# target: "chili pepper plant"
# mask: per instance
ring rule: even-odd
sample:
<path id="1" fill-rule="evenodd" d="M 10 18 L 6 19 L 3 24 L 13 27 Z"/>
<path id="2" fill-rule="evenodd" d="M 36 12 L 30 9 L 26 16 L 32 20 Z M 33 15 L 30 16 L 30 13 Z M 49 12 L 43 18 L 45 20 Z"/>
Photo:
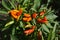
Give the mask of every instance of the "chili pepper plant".
<path id="1" fill-rule="evenodd" d="M 0 29 L 2 33 L 2 38 L 1 36 L 2 40 L 56 40 L 56 35 L 55 34 L 57 33 L 55 33 L 57 25 L 59 25 L 59 23 L 55 20 L 57 17 L 55 14 L 55 10 L 50 7 L 48 9 L 48 6 L 50 2 L 50 0 L 47 0 L 47 3 L 46 4 L 42 4 L 42 0 L 2 0 L 1 5 L 2 3 L 2 7 L 0 9 L 0 14 L 2 14 L 5 18 L 5 19 L 0 22 L 0 27 L 1 25 Z M 1 19 L 2 19 L 2 18 L 0 15 Z M 6 14 L 6 17 L 5 16 Z"/>

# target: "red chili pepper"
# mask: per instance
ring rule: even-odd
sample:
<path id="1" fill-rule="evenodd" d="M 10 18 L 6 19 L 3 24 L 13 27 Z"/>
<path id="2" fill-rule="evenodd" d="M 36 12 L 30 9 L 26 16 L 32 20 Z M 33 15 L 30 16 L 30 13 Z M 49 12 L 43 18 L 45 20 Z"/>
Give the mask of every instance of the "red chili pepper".
<path id="1" fill-rule="evenodd" d="M 32 16 L 32 18 L 36 18 L 37 14 L 38 13 L 33 13 Z"/>
<path id="2" fill-rule="evenodd" d="M 42 23 L 48 23 L 48 21 L 46 17 L 46 16 L 42 19 Z"/>
<path id="3" fill-rule="evenodd" d="M 30 30 L 26 30 L 23 32 L 27 35 L 31 34 L 34 30 L 35 29 L 28 29 Z"/>
<path id="4" fill-rule="evenodd" d="M 41 23 L 41 20 L 43 19 L 38 18 L 37 21 L 37 23 Z"/>
<path id="5" fill-rule="evenodd" d="M 23 11 L 23 9 L 21 8 L 18 13 L 20 13 L 16 15 L 21 15 Z"/>
<path id="6" fill-rule="evenodd" d="M 43 20 L 46 20 L 47 21 L 46 15 Z"/>
<path id="7" fill-rule="evenodd" d="M 32 29 L 35 29 L 36 26 L 32 26 Z"/>
<path id="8" fill-rule="evenodd" d="M 43 10 L 41 13 L 40 11 L 40 16 L 44 15 L 45 13 Z"/>
<path id="9" fill-rule="evenodd" d="M 48 21 L 44 20 L 41 20 L 41 23 L 46 23 Z"/>
<path id="10" fill-rule="evenodd" d="M 28 35 L 34 32 L 35 26 L 32 26 L 32 28 L 24 31 L 25 34 Z"/>
<path id="11" fill-rule="evenodd" d="M 46 16 L 42 19 L 38 18 L 37 21 L 39 23 L 48 23 Z"/>

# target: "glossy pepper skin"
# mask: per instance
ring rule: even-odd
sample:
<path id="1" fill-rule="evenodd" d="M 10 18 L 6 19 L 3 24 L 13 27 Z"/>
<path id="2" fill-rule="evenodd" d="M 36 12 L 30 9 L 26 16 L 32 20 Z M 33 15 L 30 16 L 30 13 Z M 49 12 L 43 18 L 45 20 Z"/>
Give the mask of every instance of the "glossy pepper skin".
<path id="1" fill-rule="evenodd" d="M 24 13 L 24 17 L 30 17 L 32 15 Z"/>
<path id="2" fill-rule="evenodd" d="M 40 12 L 40 16 L 44 15 L 44 12 Z"/>
<path id="3" fill-rule="evenodd" d="M 18 10 L 12 10 L 8 13 L 15 19 L 19 19 L 19 18 L 21 15 L 23 11 L 22 9 Z"/>
<path id="4" fill-rule="evenodd" d="M 44 9 L 41 13 L 40 11 L 40 16 L 44 15 L 45 14 L 45 10 Z"/>
<path id="5" fill-rule="evenodd" d="M 37 13 L 33 13 L 32 16 L 32 18 L 36 18 L 38 14 Z"/>
<path id="6" fill-rule="evenodd" d="M 25 16 L 23 19 L 23 21 L 27 22 L 31 21 L 32 18 L 30 17 L 26 18 Z"/>
<path id="7" fill-rule="evenodd" d="M 32 28 L 27 30 L 24 30 L 25 35 L 29 35 L 34 32 L 35 26 L 32 26 Z"/>
<path id="8" fill-rule="evenodd" d="M 43 19 L 38 18 L 37 21 L 37 23 L 41 23 L 41 20 Z"/>
<path id="9" fill-rule="evenodd" d="M 38 18 L 37 21 L 37 23 L 46 23 L 44 24 L 48 23 L 48 21 L 46 17 L 46 16 L 42 19 Z"/>
<path id="10" fill-rule="evenodd" d="M 47 24 L 48 22 L 47 17 L 46 19 L 46 15 L 42 20 L 42 24 L 43 23 Z"/>
<path id="11" fill-rule="evenodd" d="M 32 20 L 31 15 L 30 14 L 26 14 L 25 12 L 23 19 L 23 21 L 28 22 Z"/>

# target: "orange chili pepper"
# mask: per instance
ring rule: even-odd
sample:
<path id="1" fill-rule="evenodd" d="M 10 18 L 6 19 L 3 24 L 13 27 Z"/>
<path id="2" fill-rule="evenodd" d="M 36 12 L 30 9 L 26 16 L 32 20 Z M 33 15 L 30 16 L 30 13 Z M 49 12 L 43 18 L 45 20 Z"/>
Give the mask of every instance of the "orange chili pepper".
<path id="1" fill-rule="evenodd" d="M 26 14 L 25 12 L 24 16 L 26 17 L 30 17 L 30 14 Z"/>
<path id="2" fill-rule="evenodd" d="M 28 35 L 34 32 L 35 26 L 32 26 L 32 28 L 24 31 L 25 34 Z"/>
<path id="3" fill-rule="evenodd" d="M 23 21 L 27 21 L 27 18 L 25 17 L 24 16 Z"/>
<path id="4" fill-rule="evenodd" d="M 10 13 L 13 18 L 17 19 L 17 18 L 16 14 L 20 11 L 16 10 L 11 10 Z"/>
<path id="5" fill-rule="evenodd" d="M 25 17 L 24 16 L 23 21 L 27 22 L 31 21 L 32 18 L 30 16 L 29 18 Z"/>
<path id="6" fill-rule="evenodd" d="M 22 9 L 18 10 L 11 10 L 10 13 L 13 18 L 18 19 L 19 19 L 19 18 L 22 13 Z"/>
<path id="7" fill-rule="evenodd" d="M 23 20 L 24 21 L 28 22 L 31 21 L 32 18 L 31 18 L 30 14 L 26 14 L 25 12 Z"/>
<path id="8" fill-rule="evenodd" d="M 33 13 L 32 16 L 34 18 L 36 18 L 37 14 L 35 13 Z"/>
<path id="9" fill-rule="evenodd" d="M 32 18 L 30 16 L 28 19 L 27 17 L 27 22 L 31 21 Z"/>

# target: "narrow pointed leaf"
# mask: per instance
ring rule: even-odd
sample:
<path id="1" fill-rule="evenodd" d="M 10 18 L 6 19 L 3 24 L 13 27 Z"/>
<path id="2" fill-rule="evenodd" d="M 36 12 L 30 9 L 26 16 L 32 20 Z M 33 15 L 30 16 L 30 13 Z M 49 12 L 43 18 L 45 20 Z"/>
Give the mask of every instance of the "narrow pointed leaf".
<path id="1" fill-rule="evenodd" d="M 3 31 L 7 30 L 10 26 L 6 27 L 1 30 Z"/>
<path id="2" fill-rule="evenodd" d="M 49 28 L 53 28 L 50 23 L 48 23 L 45 25 Z"/>
<path id="3" fill-rule="evenodd" d="M 42 35 L 42 40 L 44 40 L 44 37 Z"/>
<path id="4" fill-rule="evenodd" d="M 2 10 L 0 10 L 0 14 L 7 14 L 7 12 Z"/>
<path id="5" fill-rule="evenodd" d="M 56 37 L 55 40 L 58 40 L 58 37 Z"/>
<path id="6" fill-rule="evenodd" d="M 14 23 L 14 21 L 9 21 L 11 22 L 6 23 L 5 27 L 6 27 Z"/>
<path id="7" fill-rule="evenodd" d="M 52 30 L 50 30 L 50 32 L 48 36 L 47 40 L 51 40 Z"/>
<path id="8" fill-rule="evenodd" d="M 24 25 L 22 21 L 20 21 L 20 27 L 24 27 Z"/>
<path id="9" fill-rule="evenodd" d="M 32 8 L 31 9 L 31 10 L 36 11 L 37 8 L 39 8 L 41 0 L 34 0 L 34 4 Z"/>
<path id="10" fill-rule="evenodd" d="M 12 7 L 13 8 L 15 9 L 15 7 L 13 3 L 9 0 L 8 0 Z"/>
<path id="11" fill-rule="evenodd" d="M 36 20 L 34 18 L 32 21 L 33 25 L 36 25 Z"/>
<path id="12" fill-rule="evenodd" d="M 5 0 L 2 0 L 2 4 L 4 8 L 5 7 L 7 10 L 11 10 L 10 9 L 6 3 Z"/>
<path id="13" fill-rule="evenodd" d="M 29 1 L 30 0 L 24 0 L 23 5 Z"/>
<path id="14" fill-rule="evenodd" d="M 52 0 L 47 0 L 49 4 L 49 2 Z"/>
<path id="15" fill-rule="evenodd" d="M 10 35 L 11 40 L 18 40 L 16 36 L 12 35 Z"/>
<path id="16" fill-rule="evenodd" d="M 42 26 L 42 29 L 45 29 L 43 30 L 49 33 L 49 30 L 45 24 L 42 24 L 41 28 Z"/>
<path id="17" fill-rule="evenodd" d="M 15 28 L 13 28 L 12 31 L 12 35 L 16 34 L 15 33 Z"/>
<path id="18" fill-rule="evenodd" d="M 56 26 L 57 28 L 57 23 L 56 21 L 52 32 L 51 40 L 54 40 L 55 36 Z"/>
<path id="19" fill-rule="evenodd" d="M 11 0 L 11 1 L 14 5 L 15 1 L 15 0 Z"/>
<path id="20" fill-rule="evenodd" d="M 16 0 L 18 2 L 21 0 Z"/>
<path id="21" fill-rule="evenodd" d="M 48 14 L 50 15 L 46 15 L 47 19 L 49 20 L 53 20 L 57 18 L 58 17 L 54 14 Z"/>

